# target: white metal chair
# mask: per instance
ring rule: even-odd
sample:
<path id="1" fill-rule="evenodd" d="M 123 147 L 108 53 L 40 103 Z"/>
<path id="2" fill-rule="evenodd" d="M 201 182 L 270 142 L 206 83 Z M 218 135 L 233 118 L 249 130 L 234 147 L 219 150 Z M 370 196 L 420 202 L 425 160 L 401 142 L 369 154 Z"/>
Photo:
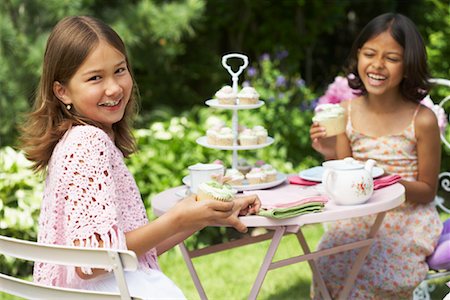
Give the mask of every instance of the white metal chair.
<path id="1" fill-rule="evenodd" d="M 124 275 L 124 270 L 135 271 L 138 265 L 138 261 L 134 252 L 130 251 L 103 249 L 93 249 L 42 244 L 34 242 L 26 241 L 3 236 L 0 236 L 0 254 L 31 261 L 36 261 L 73 266 L 112 269 L 119 289 L 120 293 L 113 293 L 99 292 L 47 286 L 24 280 L 0 273 L 0 291 L 10 294 L 28 299 L 72 299 L 77 300 L 81 299 L 86 300 L 117 299 L 137 299 L 130 296 L 127 284 Z"/>
<path id="2" fill-rule="evenodd" d="M 430 271 L 427 276 L 425 280 L 415 289 L 414 294 L 414 300 L 430 300 L 430 292 L 434 290 L 435 286 L 428 281 L 438 278 L 448 277 L 450 281 L 450 270 L 442 270 L 440 271 Z M 443 172 L 439 174 L 439 180 L 442 188 L 445 192 L 450 193 L 450 172 Z M 437 196 L 434 201 L 436 205 L 440 210 L 450 213 L 450 208 L 445 206 L 444 198 Z M 435 84 L 450 87 L 450 80 L 444 79 L 431 79 L 430 81 Z M 450 143 L 441 132 L 441 140 L 444 145 L 450 150 Z M 441 102 L 440 100 L 439 106 L 443 108 L 445 103 L 450 100 L 450 96 L 446 96 Z"/>

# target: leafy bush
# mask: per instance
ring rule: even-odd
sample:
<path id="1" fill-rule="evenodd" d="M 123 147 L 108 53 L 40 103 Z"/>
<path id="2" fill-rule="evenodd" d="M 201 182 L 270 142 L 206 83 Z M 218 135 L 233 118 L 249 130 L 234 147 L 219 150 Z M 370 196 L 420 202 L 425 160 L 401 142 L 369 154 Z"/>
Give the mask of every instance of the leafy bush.
<path id="1" fill-rule="evenodd" d="M 42 180 L 33 173 L 30 168 L 30 163 L 25 157 L 22 152 L 17 152 L 10 147 L 0 148 L 0 235 L 3 235 L 28 240 L 36 240 L 39 211 L 43 187 Z M 32 265 L 28 262 L 18 261 L 8 257 L 0 256 L 0 267 L 2 271 L 16 275 L 25 275 L 30 273 Z"/>
<path id="2" fill-rule="evenodd" d="M 261 124 L 268 127 L 269 132 L 275 139 L 275 144 L 267 149 L 263 159 L 267 161 L 279 160 L 280 164 L 274 163 L 281 170 L 288 173 L 317 164 L 320 158 L 318 154 L 313 151 L 310 145 L 309 130 L 317 97 L 313 91 L 306 86 L 301 74 L 289 72 L 289 67 L 286 58 L 290 54 L 286 51 L 281 51 L 271 55 L 265 54 L 247 70 L 244 85 L 249 84 L 255 87 L 266 103 L 258 112 L 250 111 L 244 112 L 244 117 L 249 114 L 260 119 Z"/>

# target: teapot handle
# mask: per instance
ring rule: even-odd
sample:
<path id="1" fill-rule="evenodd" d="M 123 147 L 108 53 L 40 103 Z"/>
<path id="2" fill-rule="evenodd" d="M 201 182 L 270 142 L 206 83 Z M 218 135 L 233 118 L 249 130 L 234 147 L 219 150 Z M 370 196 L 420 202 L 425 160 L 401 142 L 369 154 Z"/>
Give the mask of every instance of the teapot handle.
<path id="1" fill-rule="evenodd" d="M 333 194 L 332 190 L 330 187 L 330 181 L 328 180 L 330 176 L 333 177 L 335 173 L 333 169 L 329 168 L 325 168 L 322 177 L 322 181 L 325 191 L 327 195 L 332 196 Z"/>

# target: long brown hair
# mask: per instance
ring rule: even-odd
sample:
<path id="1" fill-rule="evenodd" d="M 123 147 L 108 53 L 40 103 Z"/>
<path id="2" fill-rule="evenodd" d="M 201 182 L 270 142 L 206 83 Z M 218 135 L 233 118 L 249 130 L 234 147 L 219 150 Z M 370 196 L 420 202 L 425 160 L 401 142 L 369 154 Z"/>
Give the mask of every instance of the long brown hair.
<path id="1" fill-rule="evenodd" d="M 65 132 L 73 126 L 90 124 L 102 128 L 102 125 L 80 115 L 73 108 L 69 111 L 66 107 L 55 95 L 53 91 L 53 85 L 55 81 L 65 84 L 69 81 L 90 53 L 98 44 L 100 40 L 105 41 L 122 53 L 125 57 L 128 69 L 133 79 L 133 89 L 122 119 L 113 125 L 114 136 L 116 145 L 126 157 L 135 151 L 135 141 L 131 132 L 131 122 L 137 110 L 137 89 L 131 68 L 123 41 L 113 29 L 101 21 L 92 17 L 84 16 L 74 16 L 64 18 L 55 26 L 48 39 L 44 57 L 42 74 L 35 99 L 34 106 L 25 123 L 21 128 L 22 134 L 21 138 L 22 146 L 28 159 L 34 162 L 33 168 L 37 171 L 44 170 L 48 164 L 54 148 Z"/>

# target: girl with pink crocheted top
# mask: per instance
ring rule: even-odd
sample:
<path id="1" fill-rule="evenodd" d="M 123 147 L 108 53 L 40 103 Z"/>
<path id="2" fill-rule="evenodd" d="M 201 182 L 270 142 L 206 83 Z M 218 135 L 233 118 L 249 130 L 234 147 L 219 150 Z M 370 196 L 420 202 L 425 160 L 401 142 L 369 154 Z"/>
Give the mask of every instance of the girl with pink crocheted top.
<path id="1" fill-rule="evenodd" d="M 403 205 L 387 213 L 383 223 L 352 289 L 350 299 L 411 299 L 413 290 L 426 276 L 428 269 L 426 257 L 432 253 L 442 229 L 438 214 L 432 202 L 436 194 L 441 152 L 438 123 L 435 114 L 429 109 L 419 103 L 430 88 L 426 59 L 426 51 L 421 36 L 411 20 L 400 14 L 386 13 L 375 18 L 367 24 L 355 40 L 350 54 L 349 67 L 349 86 L 359 91 L 358 98 L 340 103 L 346 111 L 346 132 L 331 138 L 325 138 L 326 132 L 317 123 L 311 126 L 310 133 L 313 148 L 324 155 L 326 159 L 340 159 L 351 156 L 361 161 L 372 159 L 387 173 L 395 173 L 402 176 L 401 184 L 406 188 L 406 200 Z M 335 222 L 328 228 L 319 245 L 320 249 L 354 241 L 365 235 L 373 222 L 373 216 Z M 337 297 L 347 273 L 356 256 L 357 251 L 348 251 L 319 259 L 318 265 L 333 298 Z M 314 295 L 319 300 L 321 295 Z"/>
<path id="2" fill-rule="evenodd" d="M 125 273 L 131 295 L 140 298 L 184 298 L 183 293 L 158 269 L 157 256 L 195 232 L 211 224 L 231 225 L 241 232 L 247 231 L 245 225 L 239 221 L 238 214 L 256 213 L 261 205 L 256 195 L 239 198 L 232 202 L 208 201 L 197 202 L 194 195 L 181 200 L 171 211 L 149 223 L 136 183 L 122 160 L 136 149 L 131 133 L 130 121 L 135 111 L 136 104 L 135 87 L 129 62 L 123 42 L 114 30 L 99 20 L 89 17 L 66 17 L 56 25 L 49 37 L 44 57 L 43 70 L 34 108 L 23 128 L 23 147 L 29 159 L 33 161 L 35 170 L 47 172 L 39 225 L 38 242 L 44 243 L 85 247 L 99 247 L 133 250 L 139 258 L 139 268 L 137 272 Z M 34 269 L 34 281 L 49 285 L 107 291 L 117 291 L 114 276 L 106 270 L 74 268 L 37 262 Z"/>

